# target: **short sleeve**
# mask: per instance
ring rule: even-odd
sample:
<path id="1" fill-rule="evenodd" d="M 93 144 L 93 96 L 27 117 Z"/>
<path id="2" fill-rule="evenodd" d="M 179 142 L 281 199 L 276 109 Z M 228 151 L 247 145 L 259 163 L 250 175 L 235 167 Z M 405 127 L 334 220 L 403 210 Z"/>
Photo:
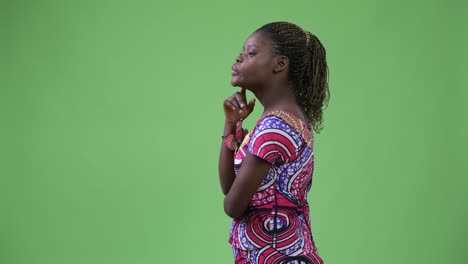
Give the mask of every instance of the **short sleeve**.
<path id="1" fill-rule="evenodd" d="M 298 137 L 297 132 L 292 129 L 288 124 L 281 119 L 275 116 L 269 116 L 262 119 L 255 127 L 248 146 L 248 152 L 267 161 L 272 164 L 282 164 L 287 163 L 294 155 L 295 157 L 298 147 Z"/>

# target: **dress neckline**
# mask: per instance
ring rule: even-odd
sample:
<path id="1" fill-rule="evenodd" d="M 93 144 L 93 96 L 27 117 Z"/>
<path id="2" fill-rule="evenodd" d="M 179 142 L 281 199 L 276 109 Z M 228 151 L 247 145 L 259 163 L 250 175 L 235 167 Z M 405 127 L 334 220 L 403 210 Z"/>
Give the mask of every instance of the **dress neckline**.
<path id="1" fill-rule="evenodd" d="M 305 142 L 311 147 L 312 147 L 313 143 L 313 133 L 310 127 L 303 122 L 305 121 L 303 121 L 295 115 L 290 112 L 282 110 L 275 110 L 268 112 L 261 117 L 260 120 L 270 116 L 275 116 L 281 119 L 289 125 L 299 133 Z"/>

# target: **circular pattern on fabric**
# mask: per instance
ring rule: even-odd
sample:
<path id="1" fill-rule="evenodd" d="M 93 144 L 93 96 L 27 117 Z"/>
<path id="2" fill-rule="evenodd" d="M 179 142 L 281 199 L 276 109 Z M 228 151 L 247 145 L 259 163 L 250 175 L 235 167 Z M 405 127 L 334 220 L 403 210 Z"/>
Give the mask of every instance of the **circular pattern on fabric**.
<path id="1" fill-rule="evenodd" d="M 270 211 L 261 211 L 253 212 L 246 221 L 241 224 L 244 232 L 240 233 L 246 235 L 241 240 L 244 248 L 250 249 L 261 248 L 270 245 L 277 249 L 281 249 L 290 254 L 302 247 L 304 243 L 303 238 L 303 230 L 306 224 L 303 218 L 297 216 L 296 211 L 288 209 L 279 209 L 275 214 Z"/>
<path id="2" fill-rule="evenodd" d="M 272 264 L 323 264 L 323 261 L 318 257 L 312 254 L 306 254 L 295 256 L 286 256 L 280 252 L 270 247 L 265 248 L 255 252 L 250 253 L 249 259 L 251 263 L 260 264 L 267 264 L 265 263 Z"/>
<path id="3" fill-rule="evenodd" d="M 257 264 L 291 264 L 295 263 L 308 264 L 323 263 L 318 255 L 315 255 L 315 246 L 311 232 L 307 199 L 307 193 L 311 187 L 314 160 L 313 145 L 300 134 L 295 127 L 280 118 L 271 116 L 260 120 L 252 132 L 248 144 L 245 140 L 243 146 L 236 154 L 234 159 L 235 167 L 235 173 L 237 174 L 247 153 L 257 156 L 271 163 L 271 168 L 250 201 L 248 211 L 241 217 L 234 219 L 231 229 L 230 243 L 240 251 L 245 252 L 244 259 Z"/>

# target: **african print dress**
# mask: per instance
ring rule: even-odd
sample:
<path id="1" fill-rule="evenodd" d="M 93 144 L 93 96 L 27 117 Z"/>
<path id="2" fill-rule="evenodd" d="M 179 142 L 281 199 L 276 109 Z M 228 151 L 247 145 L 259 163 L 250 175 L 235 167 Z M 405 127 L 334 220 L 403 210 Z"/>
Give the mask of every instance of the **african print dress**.
<path id="1" fill-rule="evenodd" d="M 236 263 L 269 264 L 273 263 L 284 264 L 300 263 L 315 264 L 323 263 L 317 252 L 312 235 L 309 217 L 309 207 L 307 201 L 307 194 L 311 187 L 314 164 L 313 141 L 313 134 L 303 122 L 292 114 L 282 111 L 276 111 L 262 117 L 251 132 L 246 135 L 234 158 L 235 172 L 237 174 L 247 153 L 257 156 L 272 164 L 271 168 L 250 202 L 249 207 L 244 215 L 233 220 L 229 240 L 232 245 Z"/>

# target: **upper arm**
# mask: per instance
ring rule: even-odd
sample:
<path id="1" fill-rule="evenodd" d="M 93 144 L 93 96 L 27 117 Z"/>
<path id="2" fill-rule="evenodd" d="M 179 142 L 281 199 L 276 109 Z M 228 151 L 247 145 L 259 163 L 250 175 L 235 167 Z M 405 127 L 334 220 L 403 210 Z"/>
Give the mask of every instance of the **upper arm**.
<path id="1" fill-rule="evenodd" d="M 272 166 L 282 164 L 288 161 L 297 149 L 297 143 L 286 126 L 283 126 L 282 120 L 279 120 L 276 116 L 264 119 L 258 124 L 253 133 L 249 142 L 246 155 L 243 160 L 237 175 L 224 201 L 224 207 L 227 214 L 234 218 L 243 214 L 247 208 L 252 198 L 271 168 Z"/>

